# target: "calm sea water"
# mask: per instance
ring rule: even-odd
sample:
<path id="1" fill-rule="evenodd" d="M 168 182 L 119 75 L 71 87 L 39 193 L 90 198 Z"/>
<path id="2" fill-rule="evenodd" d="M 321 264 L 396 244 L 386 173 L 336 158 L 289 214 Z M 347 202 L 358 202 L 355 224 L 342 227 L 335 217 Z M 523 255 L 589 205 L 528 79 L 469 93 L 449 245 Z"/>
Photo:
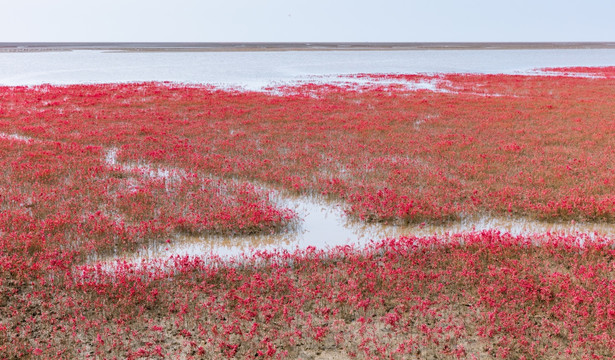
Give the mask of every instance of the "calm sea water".
<path id="1" fill-rule="evenodd" d="M 0 53 L 0 85 L 29 85 L 46 83 L 59 84 L 152 81 L 166 81 L 192 83 L 201 83 L 257 89 L 275 84 L 309 80 L 315 77 L 332 77 L 336 75 L 363 73 L 432 73 L 436 72 L 489 73 L 526 73 L 536 68 L 563 66 L 602 66 L 615 65 L 615 49 L 560 49 L 556 50 L 428 50 L 398 51 L 298 51 L 276 52 L 186 52 L 125 53 L 98 51 L 29 52 L 23 53 Z"/>

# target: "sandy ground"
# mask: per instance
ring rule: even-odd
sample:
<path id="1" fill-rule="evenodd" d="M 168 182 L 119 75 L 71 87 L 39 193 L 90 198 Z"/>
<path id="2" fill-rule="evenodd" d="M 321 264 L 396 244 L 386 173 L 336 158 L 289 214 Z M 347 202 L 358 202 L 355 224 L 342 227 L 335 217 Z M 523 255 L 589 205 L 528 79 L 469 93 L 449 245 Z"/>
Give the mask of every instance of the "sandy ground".
<path id="1" fill-rule="evenodd" d="M 373 51 L 398 50 L 486 50 L 491 49 L 495 50 L 518 49 L 615 49 L 615 42 L 531 42 L 486 43 L 468 42 L 434 43 L 333 43 L 316 42 L 312 43 L 0 43 L 0 52 L 31 52 L 54 51 L 91 50 L 122 52 L 228 52 L 243 51 L 247 52 L 264 51 Z"/>

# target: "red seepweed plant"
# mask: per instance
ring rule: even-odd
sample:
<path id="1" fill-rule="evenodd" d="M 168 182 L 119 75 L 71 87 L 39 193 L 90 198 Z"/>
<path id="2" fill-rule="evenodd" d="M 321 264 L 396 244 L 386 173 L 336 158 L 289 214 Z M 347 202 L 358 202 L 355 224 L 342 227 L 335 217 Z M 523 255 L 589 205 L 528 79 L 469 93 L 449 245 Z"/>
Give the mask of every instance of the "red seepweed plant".
<path id="1" fill-rule="evenodd" d="M 520 216 L 549 220 L 612 221 L 614 209 L 612 173 L 613 105 L 613 79 L 548 76 L 448 74 L 444 75 L 362 75 L 374 81 L 373 85 L 330 85 L 310 84 L 280 89 L 276 94 L 219 90 L 208 87 L 159 84 L 78 85 L 58 87 L 4 88 L 0 130 L 7 134 L 16 134 L 57 141 L 117 148 L 118 161 L 148 162 L 158 166 L 176 167 L 194 173 L 261 181 L 301 193 L 314 193 L 345 202 L 349 215 L 369 221 L 442 222 L 475 215 Z M 412 90 L 400 85 L 379 85 L 377 80 L 382 78 L 399 81 L 427 81 L 435 83 L 440 91 Z M 593 69 L 597 73 L 608 73 L 611 68 Z"/>
<path id="2" fill-rule="evenodd" d="M 567 236 L 552 234 L 516 237 L 494 231 L 425 238 L 411 237 L 378 241 L 366 248 L 262 252 L 229 261 L 208 257 L 177 257 L 133 263 L 119 260 L 111 266 L 83 262 L 92 254 L 124 253 L 171 239 L 178 233 L 235 235 L 284 230 L 293 220 L 293 212 L 273 205 L 266 194 L 248 181 L 258 181 L 301 194 L 316 194 L 344 204 L 349 215 L 367 221 L 412 222 L 444 222 L 472 216 L 520 216 L 546 220 L 613 221 L 615 206 L 613 174 L 614 91 L 613 68 L 585 69 L 548 69 L 548 76 L 455 74 L 435 75 L 358 75 L 369 80 L 363 85 L 310 84 L 276 89 L 276 93 L 221 90 L 209 87 L 151 83 L 0 88 L 0 285 L 0 358 L 314 358 L 320 356 L 371 358 L 457 358 L 556 359 L 612 358 L 614 354 L 613 240 L 590 234 Z M 418 91 L 403 84 L 429 81 L 436 89 Z"/>

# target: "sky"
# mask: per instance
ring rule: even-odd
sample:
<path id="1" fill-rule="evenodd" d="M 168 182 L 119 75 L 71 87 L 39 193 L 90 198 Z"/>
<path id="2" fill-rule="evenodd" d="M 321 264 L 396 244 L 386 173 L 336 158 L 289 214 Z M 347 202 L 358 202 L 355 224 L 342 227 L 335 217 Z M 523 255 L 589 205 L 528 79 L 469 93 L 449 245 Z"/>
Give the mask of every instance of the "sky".
<path id="1" fill-rule="evenodd" d="M 0 42 L 435 42 L 580 41 L 615 41 L 615 1 L 607 0 L 401 0 L 149 0 L 0 0 Z"/>

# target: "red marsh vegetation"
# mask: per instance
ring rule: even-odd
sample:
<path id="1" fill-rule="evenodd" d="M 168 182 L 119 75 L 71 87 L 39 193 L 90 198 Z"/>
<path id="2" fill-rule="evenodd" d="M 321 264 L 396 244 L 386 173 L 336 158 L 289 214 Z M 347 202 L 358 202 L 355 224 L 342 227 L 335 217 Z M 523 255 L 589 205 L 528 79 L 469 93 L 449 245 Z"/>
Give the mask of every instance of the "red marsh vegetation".
<path id="1" fill-rule="evenodd" d="M 299 194 L 320 196 L 342 204 L 350 217 L 369 222 L 410 223 L 445 223 L 472 216 L 507 216 L 554 221 L 613 222 L 615 217 L 615 80 L 613 68 L 546 69 L 549 76 L 456 74 L 432 75 L 357 75 L 362 83 L 306 84 L 254 92 L 189 85 L 156 83 L 18 87 L 0 87 L 0 312 L 0 358 L 316 358 L 609 359 L 615 347 L 614 254 L 612 240 L 589 234 L 573 236 L 550 234 L 516 237 L 493 231 L 424 238 L 406 237 L 378 241 L 366 248 L 307 249 L 295 252 L 267 252 L 229 261 L 208 257 L 178 257 L 132 264 L 120 261 L 111 266 L 85 262 L 91 254 L 123 254 L 151 243 L 171 242 L 176 234 L 225 234 L 229 236 L 292 230 L 295 213 L 271 203 L 266 192 L 250 182 L 269 184 Z M 410 89 L 415 83 L 435 83 L 435 90 Z"/>

